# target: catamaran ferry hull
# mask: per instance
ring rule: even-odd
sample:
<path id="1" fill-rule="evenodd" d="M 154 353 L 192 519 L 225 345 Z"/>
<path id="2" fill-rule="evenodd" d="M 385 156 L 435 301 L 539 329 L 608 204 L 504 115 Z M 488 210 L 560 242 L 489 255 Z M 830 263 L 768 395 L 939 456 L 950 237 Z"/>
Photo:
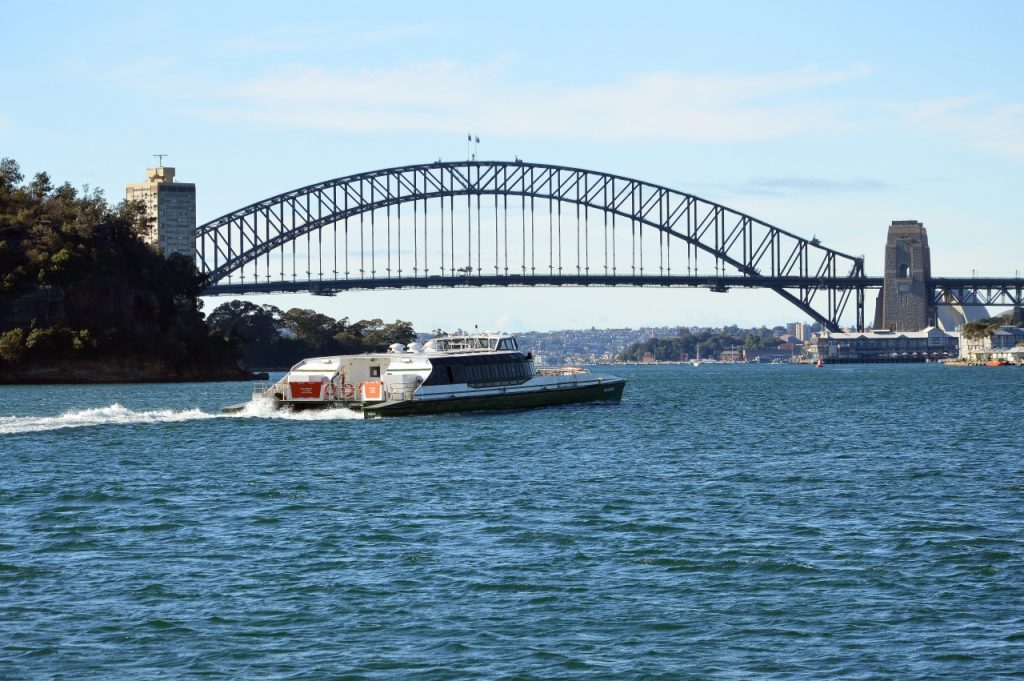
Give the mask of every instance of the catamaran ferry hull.
<path id="1" fill-rule="evenodd" d="M 454 394 L 447 397 L 408 400 L 363 407 L 363 414 L 368 418 L 475 411 L 513 410 L 573 404 L 601 402 L 615 404 L 620 403 L 626 380 L 617 378 L 590 385 L 546 388 L 535 391 L 510 392 L 496 395 L 478 395 Z"/>

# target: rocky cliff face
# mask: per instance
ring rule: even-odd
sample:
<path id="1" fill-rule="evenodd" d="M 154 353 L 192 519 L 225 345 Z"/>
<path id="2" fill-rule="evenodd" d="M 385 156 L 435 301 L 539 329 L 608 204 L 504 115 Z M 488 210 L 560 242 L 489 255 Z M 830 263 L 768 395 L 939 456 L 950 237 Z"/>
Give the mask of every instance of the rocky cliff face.
<path id="1" fill-rule="evenodd" d="M 46 285 L 33 286 L 14 295 L 0 295 L 0 337 L 7 331 L 20 329 L 20 344 L 15 361 L 0 359 L 0 383 L 13 384 L 148 382 L 214 380 L 250 380 L 253 374 L 232 361 L 226 361 L 223 353 L 184 352 L 184 361 L 168 359 L 166 349 L 182 345 L 182 326 L 176 310 L 171 309 L 152 291 L 136 288 L 114 280 L 100 285 L 72 284 L 65 287 Z M 119 348 L 102 342 L 104 334 L 113 339 L 123 339 Z M 198 331 L 205 334 L 205 327 L 200 320 Z M 48 334 L 33 334 L 33 330 L 46 330 Z"/>
<path id="2" fill-rule="evenodd" d="M 16 296 L 0 296 L 0 322 L 3 328 L 28 328 L 33 324 L 49 327 L 56 326 L 68 326 L 68 321 L 65 304 L 65 295 L 63 289 L 52 286 L 37 286 Z"/>

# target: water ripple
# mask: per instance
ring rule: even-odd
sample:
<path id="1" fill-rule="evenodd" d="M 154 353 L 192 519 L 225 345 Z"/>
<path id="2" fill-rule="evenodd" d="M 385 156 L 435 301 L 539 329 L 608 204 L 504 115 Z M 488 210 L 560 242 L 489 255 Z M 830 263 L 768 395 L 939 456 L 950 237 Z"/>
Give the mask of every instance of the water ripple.
<path id="1" fill-rule="evenodd" d="M 939 367 L 704 367 L 624 368 L 630 380 L 623 405 L 363 422 L 339 413 L 281 415 L 254 403 L 241 415 L 220 415 L 217 408 L 245 397 L 240 385 L 0 387 L 0 678 L 264 677 L 309 678 L 999 678 L 1024 669 L 1024 524 L 1022 446 L 998 405 L 1024 404 L 1024 388 L 1014 371 L 950 370 Z"/>

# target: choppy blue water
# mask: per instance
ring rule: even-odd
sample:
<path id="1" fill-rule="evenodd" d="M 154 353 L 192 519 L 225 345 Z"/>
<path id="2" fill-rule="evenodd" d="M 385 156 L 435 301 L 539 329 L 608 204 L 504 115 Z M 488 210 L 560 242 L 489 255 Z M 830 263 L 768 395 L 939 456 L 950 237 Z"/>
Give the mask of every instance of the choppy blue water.
<path id="1" fill-rule="evenodd" d="M 630 380 L 622 405 L 368 421 L 330 418 L 221 417 L 216 409 L 248 398 L 245 384 L 0 388 L 0 678 L 24 678 L 654 678 L 999 678 L 1024 673 L 1024 370 L 927 366 L 707 366 L 614 369 Z"/>

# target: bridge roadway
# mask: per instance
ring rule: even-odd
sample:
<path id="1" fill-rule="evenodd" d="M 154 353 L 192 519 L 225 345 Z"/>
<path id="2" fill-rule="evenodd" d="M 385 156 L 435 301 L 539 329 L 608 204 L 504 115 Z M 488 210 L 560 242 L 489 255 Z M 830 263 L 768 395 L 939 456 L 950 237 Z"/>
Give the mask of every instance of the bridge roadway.
<path id="1" fill-rule="evenodd" d="M 818 291 L 830 295 L 847 295 L 856 290 L 858 301 L 858 327 L 863 328 L 863 297 L 866 289 L 881 289 L 885 278 L 873 276 L 812 278 L 795 276 L 772 277 L 747 275 L 719 276 L 695 275 L 690 276 L 674 275 L 477 275 L 465 273 L 457 276 L 434 275 L 428 276 L 302 280 L 297 278 L 292 281 L 269 280 L 264 282 L 219 283 L 206 287 L 204 296 L 282 293 L 308 293 L 327 296 L 349 290 L 559 286 L 602 287 L 677 287 L 704 288 L 714 292 L 726 292 L 733 288 L 768 288 L 789 297 L 789 291 L 799 292 L 798 297 L 809 301 Z M 1024 309 L 1024 278 L 973 277 L 932 277 L 927 285 L 933 305 L 986 306 L 1010 306 Z"/>
<path id="2" fill-rule="evenodd" d="M 204 296 L 304 292 L 323 294 L 352 290 L 452 287 L 629 286 L 706 288 L 713 291 L 726 291 L 731 288 L 799 289 L 804 288 L 863 289 L 880 289 L 885 279 L 879 276 L 817 278 L 791 277 L 726 276 L 636 275 L 478 275 L 464 274 L 457 276 L 433 276 L 333 279 L 224 283 L 215 284 L 204 288 Z M 1024 306 L 1024 278 L 973 277 L 932 277 L 927 284 L 936 304 Z M 973 299 L 965 294 L 973 294 Z"/>
<path id="3" fill-rule="evenodd" d="M 810 278 L 793 276 L 777 277 L 744 276 L 621 275 L 484 275 L 465 274 L 457 276 L 438 275 L 409 277 L 358 278 L 335 280 L 308 280 L 220 283 L 207 287 L 203 295 L 235 295 L 239 294 L 305 292 L 322 295 L 349 290 L 421 288 L 514 287 L 559 286 L 582 286 L 673 287 L 705 288 L 717 292 L 725 292 L 732 288 L 813 289 L 851 290 L 882 287 L 883 277 L 838 277 Z"/>

